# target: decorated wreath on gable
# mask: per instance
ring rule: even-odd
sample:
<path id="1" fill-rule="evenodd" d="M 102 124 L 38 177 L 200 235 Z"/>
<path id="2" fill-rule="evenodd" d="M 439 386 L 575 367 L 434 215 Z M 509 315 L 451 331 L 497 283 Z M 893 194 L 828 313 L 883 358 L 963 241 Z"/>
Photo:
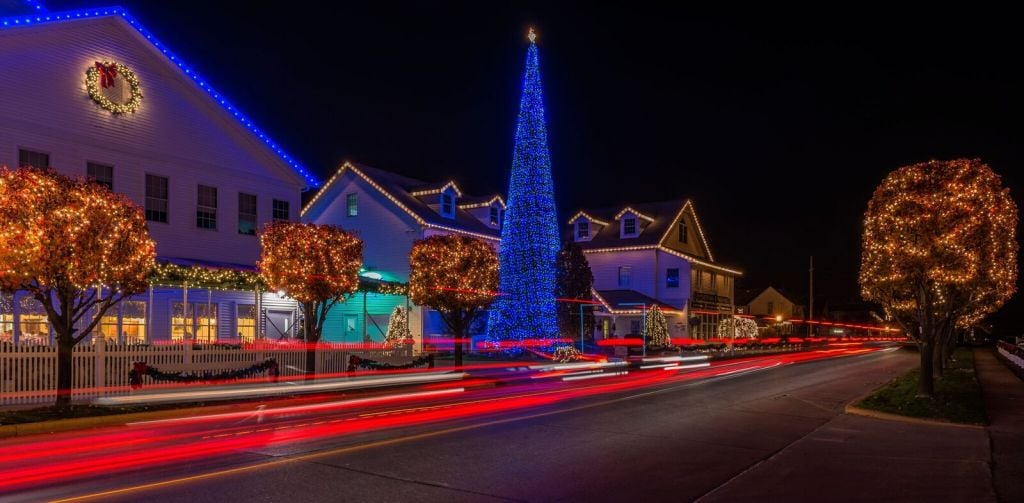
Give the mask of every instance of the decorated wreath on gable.
<path id="1" fill-rule="evenodd" d="M 91 99 L 104 109 L 115 114 L 121 114 L 135 112 L 140 106 L 142 95 L 138 78 L 134 72 L 124 65 L 116 62 L 97 62 L 86 70 L 86 88 Z"/>

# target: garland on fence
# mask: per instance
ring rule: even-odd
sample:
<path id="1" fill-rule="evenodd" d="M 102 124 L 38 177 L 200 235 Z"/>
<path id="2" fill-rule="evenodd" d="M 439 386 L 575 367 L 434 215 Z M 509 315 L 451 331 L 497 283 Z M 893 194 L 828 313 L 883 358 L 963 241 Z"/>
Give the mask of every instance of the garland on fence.
<path id="1" fill-rule="evenodd" d="M 268 377 L 277 378 L 279 374 L 279 364 L 272 358 L 247 368 L 213 373 L 208 371 L 200 374 L 180 372 L 164 372 L 150 366 L 145 362 L 135 362 L 132 369 L 129 373 L 129 382 L 133 390 L 141 388 L 143 376 L 148 376 L 155 381 L 163 381 L 193 383 L 250 378 L 266 372 Z"/>
<path id="2" fill-rule="evenodd" d="M 397 365 L 386 363 L 381 363 L 374 360 L 367 359 L 354 355 L 350 356 L 347 372 L 355 372 L 357 368 L 365 368 L 371 370 L 399 370 L 408 369 L 427 364 L 429 368 L 434 368 L 434 355 L 430 354 L 415 359 L 409 363 Z"/>

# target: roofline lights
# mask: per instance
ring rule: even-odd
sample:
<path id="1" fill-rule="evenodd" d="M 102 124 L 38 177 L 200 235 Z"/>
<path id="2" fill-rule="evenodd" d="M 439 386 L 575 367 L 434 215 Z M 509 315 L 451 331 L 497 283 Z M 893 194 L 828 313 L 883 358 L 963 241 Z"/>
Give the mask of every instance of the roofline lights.
<path id="1" fill-rule="evenodd" d="M 289 155 L 265 133 L 209 84 L 207 80 L 186 64 L 163 44 L 124 8 L 118 6 L 73 10 L 51 13 L 47 12 L 35 2 L 37 14 L 5 17 L 0 19 L 0 29 L 5 29 L 31 25 L 108 16 L 119 16 L 162 53 L 225 110 L 275 153 L 281 159 L 306 181 L 309 187 L 316 188 L 322 183 L 297 161 Z"/>

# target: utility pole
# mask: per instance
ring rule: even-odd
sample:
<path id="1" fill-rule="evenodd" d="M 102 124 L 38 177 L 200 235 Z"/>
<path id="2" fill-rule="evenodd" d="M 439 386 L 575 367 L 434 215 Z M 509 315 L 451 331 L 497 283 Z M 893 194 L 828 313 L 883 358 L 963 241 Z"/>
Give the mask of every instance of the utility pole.
<path id="1" fill-rule="evenodd" d="M 809 279 L 809 309 L 806 317 L 808 330 L 808 337 L 813 337 L 813 326 L 811 322 L 813 319 L 813 297 L 814 293 L 813 286 L 814 285 L 813 278 L 814 267 L 813 266 L 813 256 L 810 256 Z"/>

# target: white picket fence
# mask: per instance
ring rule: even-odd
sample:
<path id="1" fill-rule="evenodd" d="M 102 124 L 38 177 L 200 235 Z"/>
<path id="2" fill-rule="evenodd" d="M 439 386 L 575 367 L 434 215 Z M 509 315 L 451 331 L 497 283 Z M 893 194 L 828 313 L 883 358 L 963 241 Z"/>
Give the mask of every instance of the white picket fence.
<path id="1" fill-rule="evenodd" d="M 300 346 L 283 346 L 275 344 L 250 344 L 240 347 L 208 346 L 193 346 L 189 344 L 153 345 L 114 345 L 99 341 L 95 344 L 80 344 L 73 349 L 73 385 L 72 400 L 78 400 L 130 393 L 129 374 L 135 362 L 145 362 L 149 366 L 167 372 L 219 372 L 246 368 L 273 358 L 278 362 L 281 378 L 300 375 L 305 371 L 306 349 Z M 19 345 L 0 343 L 0 407 L 14 405 L 52 402 L 56 398 L 57 346 Z M 352 351 L 347 348 L 324 345 L 317 353 L 317 374 L 338 374 L 346 372 L 350 355 L 354 354 L 387 363 L 399 364 L 409 362 L 413 357 L 410 349 Z M 149 377 L 143 377 L 143 388 L 154 384 Z"/>

